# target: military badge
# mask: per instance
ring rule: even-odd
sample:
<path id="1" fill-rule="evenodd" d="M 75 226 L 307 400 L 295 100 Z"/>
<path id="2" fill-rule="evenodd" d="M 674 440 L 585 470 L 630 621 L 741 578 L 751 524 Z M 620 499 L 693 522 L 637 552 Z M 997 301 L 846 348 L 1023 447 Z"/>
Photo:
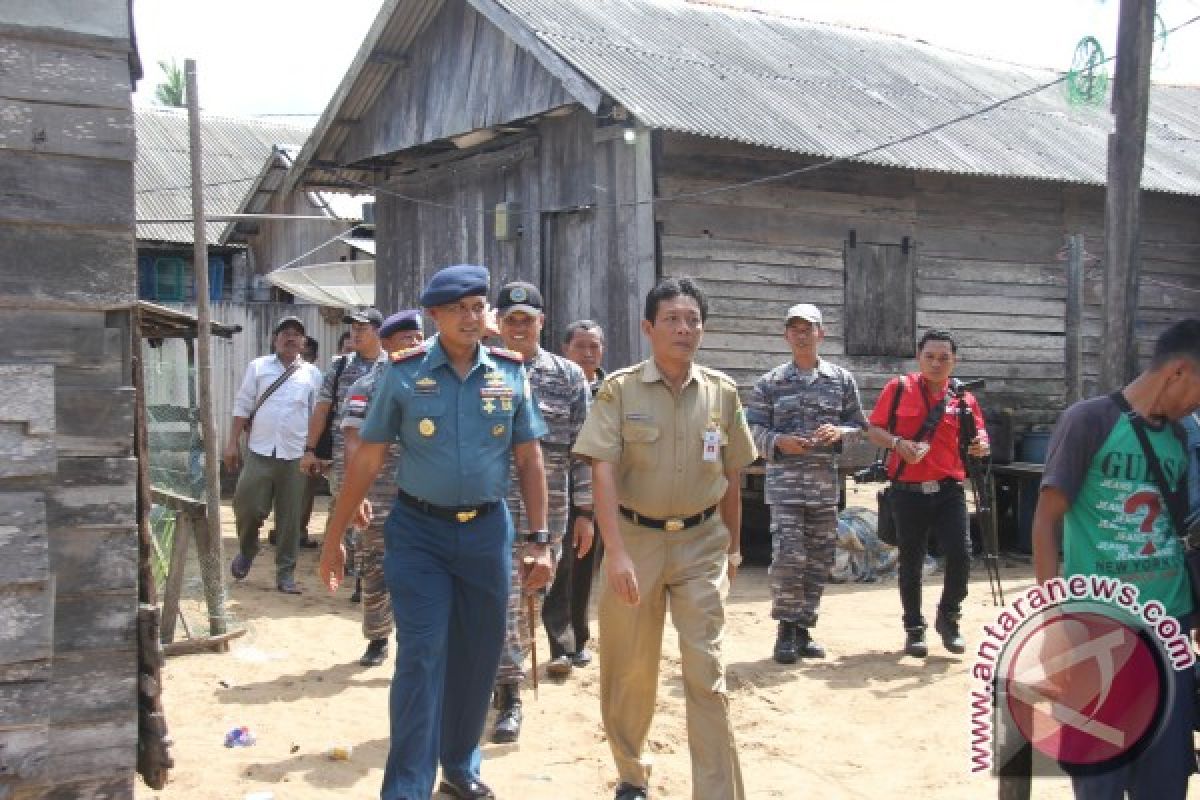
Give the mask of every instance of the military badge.
<path id="1" fill-rule="evenodd" d="M 415 385 L 415 391 L 419 394 L 435 394 L 439 392 L 439 386 L 436 380 L 429 376 L 425 376 L 416 380 Z"/>
<path id="2" fill-rule="evenodd" d="M 502 398 L 501 401 L 501 407 L 500 405 L 502 411 L 513 411 L 513 406 L 511 398 Z"/>
<path id="3" fill-rule="evenodd" d="M 488 414 L 494 413 L 496 409 L 495 401 L 490 397 L 489 397 L 482 401 L 482 407 L 484 412 Z"/>
<path id="4" fill-rule="evenodd" d="M 528 295 L 526 289 L 518 286 L 513 289 L 510 294 L 511 300 L 515 303 L 523 303 L 528 299 Z"/>
<path id="5" fill-rule="evenodd" d="M 505 426 L 501 424 L 498 424 L 492 427 L 492 435 L 495 437 L 500 437 L 504 435 L 505 431 Z"/>
<path id="6" fill-rule="evenodd" d="M 418 424 L 418 431 L 422 436 L 429 437 L 433 436 L 436 431 L 436 426 L 432 419 L 426 418 L 422 418 Z"/>

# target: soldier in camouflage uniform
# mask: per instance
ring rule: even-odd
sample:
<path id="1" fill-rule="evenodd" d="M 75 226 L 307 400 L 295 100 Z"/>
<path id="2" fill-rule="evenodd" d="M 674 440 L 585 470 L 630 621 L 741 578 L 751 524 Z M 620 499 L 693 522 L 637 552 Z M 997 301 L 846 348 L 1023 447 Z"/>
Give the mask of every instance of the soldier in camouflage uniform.
<path id="1" fill-rule="evenodd" d="M 351 385 L 374 367 L 376 363 L 387 361 L 387 354 L 380 344 L 379 329 L 383 322 L 383 315 L 376 308 L 365 308 L 352 311 L 344 315 L 343 322 L 351 326 L 349 343 L 353 353 L 338 356 L 325 374 L 315 408 L 309 419 L 305 450 L 299 467 L 306 475 L 313 476 L 321 472 L 322 464 L 316 453 L 316 448 L 327 425 L 332 425 L 333 463 L 328 476 L 331 492 L 335 500 L 345 472 L 344 442 L 341 431 L 340 421 L 344 413 L 344 400 Z M 331 407 L 335 412 L 332 421 L 329 414 Z"/>
<path id="2" fill-rule="evenodd" d="M 843 441 L 862 434 L 867 426 L 854 377 L 847 371 L 818 357 L 818 347 L 824 336 L 821 312 L 811 304 L 796 304 L 788 310 L 784 334 L 794 358 L 758 378 L 745 411 L 759 452 L 767 460 L 766 501 L 771 507 L 773 555 L 769 572 L 773 618 L 779 621 L 774 657 L 781 664 L 793 663 L 800 657 L 822 658 L 825 652 L 811 637 L 823 590 L 836 556 L 838 491 L 837 456 Z"/>
<path id="3" fill-rule="evenodd" d="M 388 653 L 388 641 L 394 629 L 392 609 L 383 570 L 384 548 L 384 527 L 397 493 L 395 478 L 399 444 L 394 441 L 389 447 L 383 467 L 368 491 L 369 521 L 356 552 L 363 605 L 363 634 L 369 644 L 358 662 L 365 667 L 378 666 L 386 660 Z M 345 461 L 351 461 L 359 443 L 359 430 L 364 423 L 377 382 L 386 368 L 387 361 L 383 361 L 354 383 L 347 394 L 341 427 L 345 440 Z M 400 311 L 387 318 L 380 329 L 380 335 L 385 354 L 409 349 L 423 342 L 420 310 Z"/>
<path id="4" fill-rule="evenodd" d="M 548 489 L 547 525 L 557 561 L 561 556 L 561 544 L 565 534 L 568 516 L 568 483 L 590 487 L 590 465 L 571 460 L 570 451 L 585 420 L 591 399 L 588 383 L 579 365 L 539 347 L 539 338 L 544 320 L 542 296 L 535 285 L 514 281 L 501 288 L 497 302 L 500 329 L 506 347 L 524 355 L 525 369 L 540 412 L 550 431 L 541 439 Z M 507 639 L 496 680 L 496 706 L 499 711 L 492 737 L 494 743 L 514 742 L 519 738 L 522 714 L 519 686 L 525 675 L 523 666 L 532 644 L 530 608 L 520 580 L 520 548 L 515 544 L 507 625 Z M 514 527 L 518 532 L 527 527 L 517 481 L 512 481 L 508 501 Z M 534 594 L 534 613 L 540 617 L 540 594 Z"/>

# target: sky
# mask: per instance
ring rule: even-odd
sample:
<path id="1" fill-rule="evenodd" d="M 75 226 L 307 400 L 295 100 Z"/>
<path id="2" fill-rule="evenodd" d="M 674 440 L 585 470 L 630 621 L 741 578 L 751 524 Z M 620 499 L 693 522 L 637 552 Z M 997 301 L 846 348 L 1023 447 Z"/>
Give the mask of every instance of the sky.
<path id="1" fill-rule="evenodd" d="M 274 115 L 318 115 L 323 112 L 376 16 L 382 0 L 203 0 L 136 0 L 134 10 L 139 50 L 146 73 L 134 98 L 137 106 L 154 105 L 154 86 L 162 80 L 159 60 L 196 58 L 201 106 L 206 112 L 239 116 Z M 891 0 L 721 0 L 726 4 L 749 5 L 812 20 L 833 22 L 903 35 L 942 47 L 1026 65 L 1068 70 L 1076 44 L 1083 36 L 1095 36 L 1108 55 L 1115 52 L 1118 0 Z M 1166 37 L 1165 46 L 1155 52 L 1152 81 L 1200 85 L 1200 21 Z M 1159 0 L 1158 11 L 1168 29 L 1200 14 L 1200 0 Z"/>

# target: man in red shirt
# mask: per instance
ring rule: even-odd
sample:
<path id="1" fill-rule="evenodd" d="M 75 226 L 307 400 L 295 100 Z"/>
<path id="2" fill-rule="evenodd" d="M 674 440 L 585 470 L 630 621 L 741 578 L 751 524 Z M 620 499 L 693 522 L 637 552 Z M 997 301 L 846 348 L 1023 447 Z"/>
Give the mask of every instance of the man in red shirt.
<path id="1" fill-rule="evenodd" d="M 881 393 L 869 420 L 868 438 L 878 446 L 891 448 L 887 471 L 892 480 L 894 521 L 899 549 L 899 585 L 906 638 L 905 653 L 922 658 L 929 654 L 925 638 L 926 621 L 921 612 L 922 569 L 930 533 L 936 536 L 945 563 L 943 589 L 934 627 L 951 653 L 964 653 L 965 643 L 958 628 L 962 602 L 967 594 L 970 555 L 968 518 L 963 484 L 966 474 L 961 448 L 965 443 L 971 456 L 987 456 L 989 445 L 980 408 L 972 394 L 961 389 L 952 377 L 958 348 L 950 332 L 929 329 L 920 339 L 917 356 L 920 371 L 890 380 Z M 970 443 L 960 442 L 961 415 L 970 412 L 977 434 Z"/>

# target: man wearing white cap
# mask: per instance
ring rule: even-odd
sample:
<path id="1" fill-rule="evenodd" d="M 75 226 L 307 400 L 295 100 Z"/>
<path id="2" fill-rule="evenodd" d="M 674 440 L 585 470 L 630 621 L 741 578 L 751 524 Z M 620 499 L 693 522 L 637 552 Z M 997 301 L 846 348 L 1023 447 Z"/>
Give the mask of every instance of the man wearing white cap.
<path id="1" fill-rule="evenodd" d="M 835 557 L 838 495 L 837 456 L 845 439 L 861 435 L 867 426 L 855 380 L 848 371 L 820 358 L 817 351 L 824 336 L 822 313 L 815 305 L 800 303 L 788 308 L 783 334 L 792 352 L 792 359 L 761 376 L 754 387 L 745 411 L 760 455 L 767 460 L 766 501 L 771 507 L 773 555 L 769 573 L 773 616 L 779 622 L 774 657 L 780 664 L 794 663 L 798 657 L 822 658 L 825 652 L 812 638 L 810 631 L 816 624 L 819 603 Z"/>

